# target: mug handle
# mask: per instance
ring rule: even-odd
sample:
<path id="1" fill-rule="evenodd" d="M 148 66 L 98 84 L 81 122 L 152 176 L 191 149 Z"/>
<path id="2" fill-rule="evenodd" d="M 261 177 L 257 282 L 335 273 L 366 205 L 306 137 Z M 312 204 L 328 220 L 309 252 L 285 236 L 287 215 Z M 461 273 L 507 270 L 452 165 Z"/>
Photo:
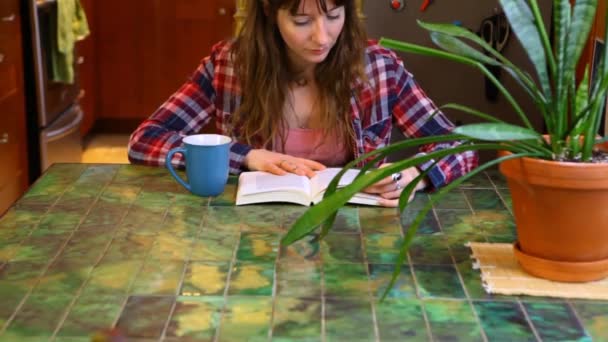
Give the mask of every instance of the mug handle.
<path id="1" fill-rule="evenodd" d="M 179 148 L 174 148 L 170 150 L 166 156 L 165 163 L 166 168 L 167 168 L 174 179 L 189 191 L 191 191 L 191 186 L 187 183 L 176 173 L 171 161 L 175 153 L 182 153 L 184 156 L 186 151 L 185 148 L 177 147 Z"/>

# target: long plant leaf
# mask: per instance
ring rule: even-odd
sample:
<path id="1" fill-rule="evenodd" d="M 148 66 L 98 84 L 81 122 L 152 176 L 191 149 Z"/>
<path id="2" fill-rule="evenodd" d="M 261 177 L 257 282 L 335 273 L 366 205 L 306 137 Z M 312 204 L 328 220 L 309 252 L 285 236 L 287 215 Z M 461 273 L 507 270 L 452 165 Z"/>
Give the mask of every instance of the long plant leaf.
<path id="1" fill-rule="evenodd" d="M 537 27 L 535 24 L 535 19 L 531 10 L 525 0 L 500 0 L 501 4 L 506 16 L 511 24 L 512 28 L 525 50 L 533 64 L 537 73 L 545 98 L 549 100 L 552 98 L 552 90 L 547 68 L 547 56 L 545 52 L 543 43 Z"/>
<path id="2" fill-rule="evenodd" d="M 435 151 L 422 155 L 397 162 L 386 167 L 373 170 L 354 180 L 351 184 L 336 191 L 308 210 L 301 216 L 296 221 L 280 242 L 284 245 L 288 245 L 300 239 L 313 231 L 327 219 L 331 215 L 344 205 L 355 194 L 365 188 L 398 171 L 421 164 L 425 162 L 436 158 L 440 158 L 457 153 L 474 150 L 494 150 L 503 147 L 503 145 L 492 143 L 480 143 L 478 144 L 462 145 L 442 150 Z M 507 147 L 514 152 L 520 152 L 516 147 Z"/>
<path id="3" fill-rule="evenodd" d="M 477 123 L 475 124 L 471 124 L 459 126 L 454 129 L 454 133 L 463 135 L 472 138 L 487 141 L 500 141 L 523 140 L 528 140 L 543 139 L 540 134 L 533 130 L 505 123 Z"/>
<path id="4" fill-rule="evenodd" d="M 431 32 L 431 38 L 434 43 L 441 48 L 445 50 L 454 54 L 470 58 L 479 62 L 491 65 L 498 66 L 502 66 L 502 64 L 495 59 L 491 58 L 487 56 L 458 39 L 449 35 L 443 33 L 435 32 Z"/>
<path id="5" fill-rule="evenodd" d="M 437 23 L 429 23 L 418 20 L 418 25 L 430 32 L 435 32 L 445 34 L 454 37 L 460 37 L 468 40 L 480 46 L 485 51 L 502 63 L 502 66 L 505 71 L 510 74 L 531 97 L 534 101 L 540 107 L 546 106 L 547 102 L 542 93 L 538 88 L 532 79 L 532 77 L 516 66 L 503 55 L 490 46 L 487 42 L 480 37 L 469 30 L 453 24 Z"/>
<path id="6" fill-rule="evenodd" d="M 523 111 L 521 107 L 499 80 L 481 63 L 467 57 L 461 56 L 451 53 L 423 46 L 394 40 L 385 38 L 381 38 L 380 45 L 396 50 L 404 52 L 416 53 L 422 55 L 438 57 L 450 60 L 478 68 L 496 87 L 514 109 L 526 126 L 532 129 L 533 127 L 526 115 Z"/>
<path id="7" fill-rule="evenodd" d="M 564 78 L 568 82 L 574 82 L 576 66 L 586 43 L 594 20 L 597 4 L 597 0 L 577 0 L 574 5 L 571 24 L 566 47 L 566 62 Z M 566 115 L 560 116 L 561 121 L 559 126 L 561 136 L 567 128 Z"/>
<path id="8" fill-rule="evenodd" d="M 433 143 L 453 141 L 464 138 L 462 136 L 452 135 L 444 135 L 442 136 L 432 136 L 415 139 L 410 139 L 401 141 L 382 148 L 377 149 L 348 163 L 336 175 L 329 184 L 324 194 L 324 198 L 328 197 L 333 194 L 337 190 L 339 182 L 343 175 L 349 170 L 368 158 L 373 158 L 370 162 L 366 163 L 355 179 L 357 179 L 367 172 L 372 167 L 389 155 L 402 149 Z M 328 234 L 335 220 L 337 213 L 335 213 L 324 220 L 318 239 L 321 240 Z"/>
<path id="9" fill-rule="evenodd" d="M 503 120 L 499 119 L 488 114 L 477 110 L 467 106 L 454 103 L 450 103 L 440 106 L 441 109 L 453 109 L 472 115 L 486 120 L 492 122 L 504 122 Z"/>
<path id="10" fill-rule="evenodd" d="M 555 33 L 554 38 L 554 47 L 557 67 L 555 79 L 555 96 L 556 102 L 553 109 L 556 113 L 566 113 L 568 104 L 569 80 L 565 78 L 566 70 L 566 51 L 567 47 L 566 43 L 570 26 L 572 8 L 570 4 L 570 0 L 553 0 L 554 29 Z M 553 133 L 561 121 L 557 122 L 556 118 L 552 118 L 546 122 L 548 131 Z"/>
<path id="11" fill-rule="evenodd" d="M 487 163 L 485 163 L 469 173 L 457 179 L 443 188 L 439 190 L 436 194 L 432 195 L 430 199 L 418 214 L 415 219 L 409 227 L 401 244 L 399 254 L 395 263 L 395 265 L 402 265 L 405 261 L 409 247 L 420 225 L 435 203 L 445 196 L 450 191 L 477 174 L 495 165 L 507 160 L 530 156 L 534 156 L 534 154 L 528 153 L 521 153 L 519 154 L 513 154 L 501 157 Z M 391 279 L 380 300 L 383 301 L 393 287 L 401 271 L 401 267 L 394 267 L 393 273 Z"/>

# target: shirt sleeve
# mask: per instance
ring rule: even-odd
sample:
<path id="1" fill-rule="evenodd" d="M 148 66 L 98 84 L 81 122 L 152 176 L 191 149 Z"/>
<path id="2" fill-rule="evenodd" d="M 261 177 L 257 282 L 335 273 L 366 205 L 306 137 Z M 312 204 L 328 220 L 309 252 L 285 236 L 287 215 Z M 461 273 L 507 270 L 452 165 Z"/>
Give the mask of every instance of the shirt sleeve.
<path id="1" fill-rule="evenodd" d="M 393 63 L 388 69 L 390 78 L 394 81 L 392 85 L 393 103 L 392 109 L 394 121 L 406 137 L 414 138 L 449 134 L 455 128 L 453 124 L 435 105 L 416 82 L 411 74 L 405 69 L 401 60 L 395 54 Z M 478 155 L 476 151 L 467 151 L 461 153 L 449 155 L 440 160 L 427 174 L 432 184 L 433 188 L 437 189 L 464 175 L 478 166 Z M 421 146 L 417 156 L 444 149 L 458 146 L 463 143 L 459 141 L 430 144 Z M 431 160 L 418 166 L 423 171 L 431 167 L 435 160 Z"/>
<path id="2" fill-rule="evenodd" d="M 197 133 L 210 121 L 211 117 L 216 115 L 215 101 L 216 91 L 213 85 L 215 69 L 215 58 L 220 47 L 215 46 L 212 54 L 204 59 L 191 78 L 134 131 L 130 138 L 128 149 L 128 156 L 131 163 L 158 166 L 164 166 L 167 153 L 173 148 L 182 146 L 182 139 L 186 136 Z M 251 149 L 250 146 L 237 142 L 233 139 L 230 151 L 230 172 L 236 174 L 241 173 L 245 156 Z M 175 154 L 172 159 L 172 164 L 178 167 L 184 167 L 184 157 L 180 154 Z M 217 121 L 223 119 L 218 117 Z"/>

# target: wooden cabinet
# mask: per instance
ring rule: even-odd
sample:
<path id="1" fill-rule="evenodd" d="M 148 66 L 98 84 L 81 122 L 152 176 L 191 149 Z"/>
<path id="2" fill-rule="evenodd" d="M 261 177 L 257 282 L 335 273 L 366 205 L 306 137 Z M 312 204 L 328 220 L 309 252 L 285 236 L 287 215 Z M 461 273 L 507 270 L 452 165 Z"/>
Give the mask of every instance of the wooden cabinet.
<path id="1" fill-rule="evenodd" d="M 90 19 L 94 24 L 95 51 L 97 70 L 97 76 L 95 102 L 97 106 L 96 116 L 101 129 L 129 131 L 138 123 L 149 116 L 182 84 L 188 79 L 203 57 L 208 55 L 213 44 L 221 40 L 232 36 L 233 28 L 233 16 L 236 10 L 236 0 L 105 0 L 95 1 Z M 123 122 L 122 128 L 117 122 Z"/>
<path id="2" fill-rule="evenodd" d="M 19 10 L 19 0 L 1 0 L 0 5 L 0 216 L 19 197 L 27 187 L 27 157 L 24 92 L 23 87 L 23 74 L 21 32 L 21 20 Z"/>
<path id="3" fill-rule="evenodd" d="M 97 113 L 97 107 L 96 102 L 97 96 L 97 64 L 95 47 L 95 41 L 96 25 L 94 13 L 95 0 L 80 0 L 87 16 L 87 19 L 91 33 L 88 37 L 77 43 L 75 51 L 75 59 L 79 72 L 79 77 L 83 95 L 80 102 L 84 114 L 81 128 L 81 135 L 84 136 L 92 130 Z"/>

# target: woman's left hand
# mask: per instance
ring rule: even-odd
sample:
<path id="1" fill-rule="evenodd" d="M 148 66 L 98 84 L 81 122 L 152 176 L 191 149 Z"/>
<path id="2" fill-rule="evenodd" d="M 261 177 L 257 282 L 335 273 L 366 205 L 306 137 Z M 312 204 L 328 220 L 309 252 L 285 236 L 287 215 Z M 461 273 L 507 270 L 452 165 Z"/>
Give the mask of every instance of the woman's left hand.
<path id="1" fill-rule="evenodd" d="M 364 192 L 372 194 L 376 194 L 382 197 L 380 204 L 387 207 L 397 207 L 398 205 L 399 198 L 404 187 L 416 178 L 420 173 L 416 167 L 411 167 L 384 179 L 365 189 Z M 408 202 L 413 199 L 416 191 L 424 189 L 427 185 L 426 179 L 422 179 L 417 185 L 415 189 L 409 197 Z M 381 168 L 391 165 L 389 163 L 380 166 Z M 400 173 L 400 177 L 396 175 Z"/>

